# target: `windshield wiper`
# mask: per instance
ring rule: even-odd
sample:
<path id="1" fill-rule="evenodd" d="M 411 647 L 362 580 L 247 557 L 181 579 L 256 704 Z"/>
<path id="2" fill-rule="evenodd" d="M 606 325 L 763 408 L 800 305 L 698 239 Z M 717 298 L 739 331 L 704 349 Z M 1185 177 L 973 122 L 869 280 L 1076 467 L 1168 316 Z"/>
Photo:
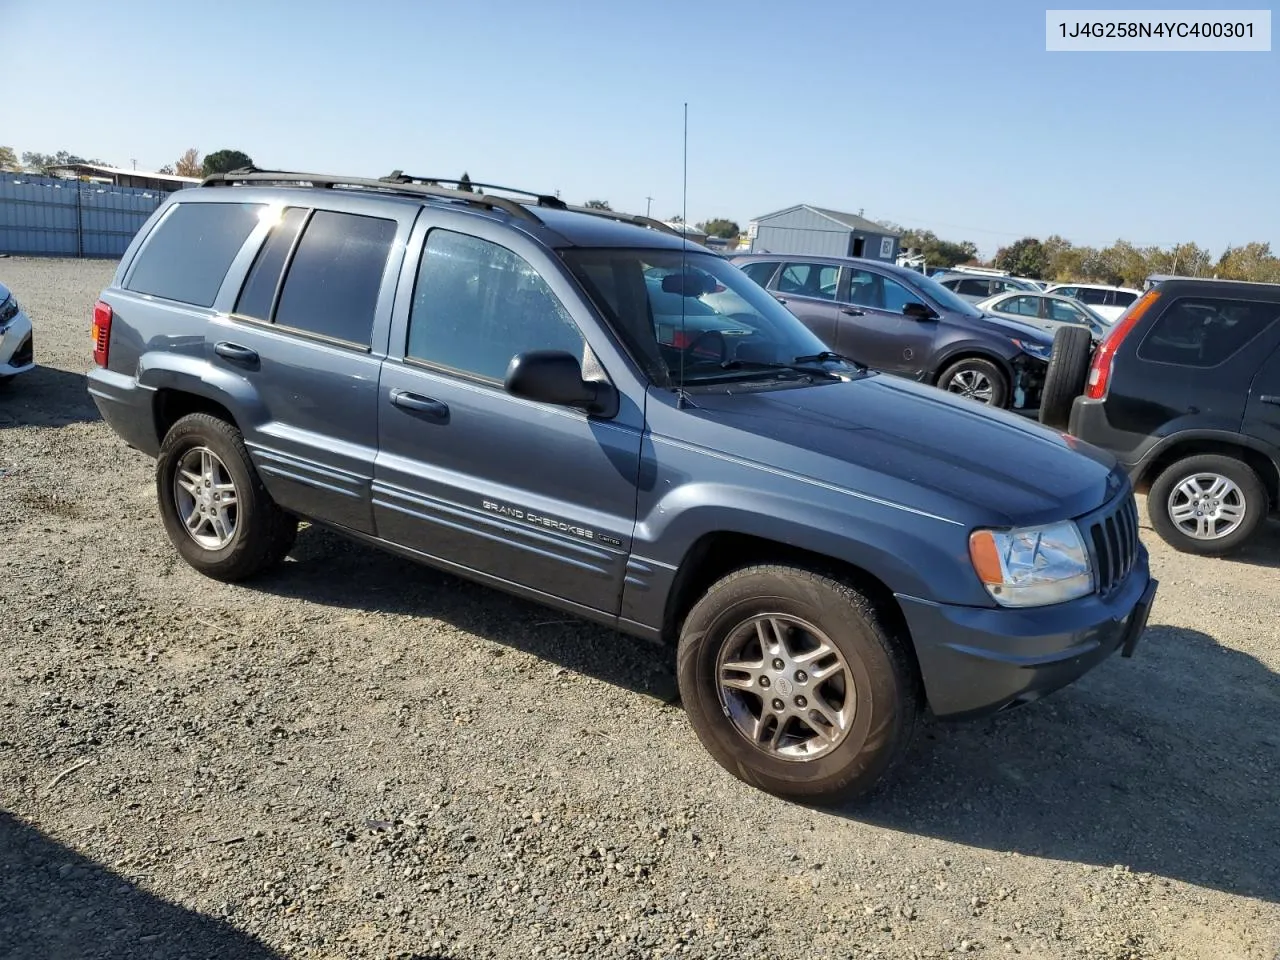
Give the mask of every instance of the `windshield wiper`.
<path id="1" fill-rule="evenodd" d="M 819 353 L 796 357 L 792 363 L 797 364 L 835 362 L 843 362 L 865 371 L 869 369 L 867 365 L 845 355 L 831 351 L 823 351 Z"/>
<path id="2" fill-rule="evenodd" d="M 825 370 L 792 363 L 736 359 L 719 362 L 716 366 L 722 371 L 744 374 L 755 373 L 785 373 L 805 378 L 822 377 L 838 379 L 837 375 Z M 716 374 L 710 376 L 687 380 L 688 383 L 707 382 L 720 382 L 728 378 Z"/>

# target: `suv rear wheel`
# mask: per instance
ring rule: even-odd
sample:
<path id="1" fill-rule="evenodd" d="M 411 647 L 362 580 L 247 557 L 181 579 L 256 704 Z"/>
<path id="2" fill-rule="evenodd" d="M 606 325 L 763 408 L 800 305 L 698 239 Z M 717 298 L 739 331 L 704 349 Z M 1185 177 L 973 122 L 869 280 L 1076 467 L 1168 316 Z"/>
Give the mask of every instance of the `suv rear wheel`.
<path id="1" fill-rule="evenodd" d="M 297 519 L 279 508 L 267 492 L 249 458 L 238 428 L 209 414 L 199 413 L 183 417 L 170 429 L 161 446 L 156 467 L 157 494 L 163 526 L 176 549 L 193 568 L 212 578 L 229 582 L 244 580 L 280 562 L 292 547 L 297 531 Z"/>
<path id="2" fill-rule="evenodd" d="M 1009 382 L 1002 370 L 992 361 L 980 358 L 965 358 L 947 367 L 937 381 L 937 386 L 947 391 L 994 407 L 1003 408 L 1009 395 Z"/>
<path id="3" fill-rule="evenodd" d="M 722 766 L 742 780 L 777 795 L 812 801 L 833 801 L 863 794 L 875 786 L 904 754 L 912 738 L 920 707 L 916 674 L 906 654 L 866 597 L 842 582 L 800 568 L 756 565 L 736 572 L 715 583 L 689 613 L 681 633 L 678 652 L 678 679 L 681 696 L 693 727 L 704 746 Z"/>
<path id="4" fill-rule="evenodd" d="M 1180 551 L 1204 555 L 1221 555 L 1239 548 L 1257 531 L 1269 509 L 1268 495 L 1259 477 L 1248 465 L 1234 458 L 1220 455 L 1194 455 L 1177 462 L 1163 470 L 1152 484 L 1148 494 L 1148 511 L 1153 528 L 1162 539 Z"/>

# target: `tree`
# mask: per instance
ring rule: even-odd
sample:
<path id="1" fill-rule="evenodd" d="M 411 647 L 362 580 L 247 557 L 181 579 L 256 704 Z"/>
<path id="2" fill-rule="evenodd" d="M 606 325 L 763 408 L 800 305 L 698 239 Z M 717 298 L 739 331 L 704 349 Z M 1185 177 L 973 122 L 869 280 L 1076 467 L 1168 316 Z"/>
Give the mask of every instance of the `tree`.
<path id="1" fill-rule="evenodd" d="M 210 154 L 204 158 L 202 166 L 202 173 L 206 176 L 217 173 L 226 173 L 242 168 L 254 166 L 252 159 L 246 154 L 238 150 L 221 149 Z"/>
<path id="2" fill-rule="evenodd" d="M 684 221 L 682 215 L 676 214 L 668 218 L 668 223 L 672 223 L 683 224 Z"/>
<path id="3" fill-rule="evenodd" d="M 13 148 L 6 146 L 0 146 L 0 171 L 17 171 L 20 167 L 17 155 Z"/>
<path id="4" fill-rule="evenodd" d="M 183 152 L 173 166 L 177 175 L 187 177 L 200 177 L 203 172 L 203 167 L 199 152 L 197 148 L 192 147 Z"/>
<path id="5" fill-rule="evenodd" d="M 1225 279 L 1246 280 L 1256 282 L 1280 282 L 1280 259 L 1273 255 L 1269 243 L 1263 242 L 1252 242 L 1239 247 L 1228 247 L 1220 259 L 1217 268 L 1217 275 Z"/>
<path id="6" fill-rule="evenodd" d="M 695 228 L 711 237 L 730 239 L 738 237 L 741 233 L 740 226 L 734 221 L 722 218 L 718 218 L 697 224 Z"/>
<path id="7" fill-rule="evenodd" d="M 1043 246 L 1037 238 L 1025 237 L 1007 247 L 998 250 L 992 262 L 997 269 L 1005 270 L 1012 274 L 1038 280 L 1048 267 L 1047 260 Z"/>
<path id="8" fill-rule="evenodd" d="M 596 209 L 600 210 L 611 211 L 612 208 L 608 201 L 595 199 L 586 201 L 585 207 L 589 209 Z"/>
<path id="9" fill-rule="evenodd" d="M 933 231 L 908 229 L 889 221 L 877 221 L 880 225 L 900 235 L 900 249 L 904 251 L 911 249 L 918 250 L 929 267 L 940 267 L 947 268 L 977 260 L 977 246 L 969 241 L 955 242 L 940 239 Z"/>
<path id="10" fill-rule="evenodd" d="M 31 171 L 43 174 L 48 172 L 50 167 L 74 164 L 92 164 L 107 166 L 105 162 L 99 159 L 88 160 L 81 156 L 64 150 L 61 150 L 54 154 L 46 154 L 28 151 L 23 153 L 23 165 Z"/>
<path id="11" fill-rule="evenodd" d="M 173 165 L 164 165 L 156 172 L 163 175 L 175 175 L 175 171 Z"/>
<path id="12" fill-rule="evenodd" d="M 474 192 L 469 175 L 465 170 L 457 185 L 457 190 L 465 192 Z"/>

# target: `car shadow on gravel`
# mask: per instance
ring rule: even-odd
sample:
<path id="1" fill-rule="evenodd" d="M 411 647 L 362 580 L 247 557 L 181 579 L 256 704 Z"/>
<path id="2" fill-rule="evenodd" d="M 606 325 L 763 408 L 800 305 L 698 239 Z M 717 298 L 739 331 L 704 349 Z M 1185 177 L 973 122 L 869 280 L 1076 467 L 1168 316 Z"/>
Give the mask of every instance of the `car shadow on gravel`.
<path id="1" fill-rule="evenodd" d="M 0 429 L 23 426 L 60 427 L 71 424 L 101 420 L 100 414 L 88 393 L 87 378 L 83 373 L 73 373 L 50 367 L 38 366 L 27 373 L 18 375 L 0 387 Z"/>
<path id="2" fill-rule="evenodd" d="M 237 960 L 279 960 L 281 955 L 227 923 L 163 901 L 103 866 L 54 841 L 4 810 L 0 810 L 0 958 L 58 958 L 62 960 L 177 960 L 190 957 L 233 958 Z"/>
<path id="3" fill-rule="evenodd" d="M 1269 519 L 1238 553 L 1232 554 L 1220 561 L 1215 558 L 1205 558 L 1206 562 L 1235 562 L 1253 566 L 1272 568 L 1280 568 L 1280 521 Z"/>
<path id="4" fill-rule="evenodd" d="M 840 811 L 850 819 L 975 847 L 1105 867 L 1114 866 L 1280 903 L 1280 679 L 1261 662 L 1196 630 L 1153 626 L 1132 660 L 1112 659 L 1074 685 L 1040 702 L 980 722 L 928 725 L 891 786 L 862 804 Z"/>
<path id="5" fill-rule="evenodd" d="M 671 704 L 678 698 L 672 654 L 657 647 L 489 587 L 456 577 L 356 542 L 317 526 L 303 528 L 288 561 L 276 570 L 252 581 L 252 589 L 327 606 L 436 619 L 508 648 L 516 649 L 567 669 Z"/>

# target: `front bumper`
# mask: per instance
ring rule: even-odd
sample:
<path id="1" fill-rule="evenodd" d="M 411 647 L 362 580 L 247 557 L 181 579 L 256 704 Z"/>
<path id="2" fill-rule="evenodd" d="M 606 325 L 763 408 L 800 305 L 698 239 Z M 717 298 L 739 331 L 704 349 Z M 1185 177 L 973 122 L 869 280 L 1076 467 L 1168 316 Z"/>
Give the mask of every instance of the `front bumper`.
<path id="1" fill-rule="evenodd" d="M 1142 551 L 1125 583 L 1109 597 L 1090 596 L 1056 606 L 1025 609 L 965 607 L 936 603 L 898 595 L 915 647 L 930 708 L 939 719 L 960 719 L 980 716 L 1032 701 L 1068 685 L 1119 650 L 1130 657 L 1144 632 L 1158 583 L 1150 577 L 1146 552 Z"/>
<path id="2" fill-rule="evenodd" d="M 6 378 L 34 369 L 34 337 L 32 325 L 25 313 L 20 310 L 6 325 L 0 336 L 0 377 Z"/>

